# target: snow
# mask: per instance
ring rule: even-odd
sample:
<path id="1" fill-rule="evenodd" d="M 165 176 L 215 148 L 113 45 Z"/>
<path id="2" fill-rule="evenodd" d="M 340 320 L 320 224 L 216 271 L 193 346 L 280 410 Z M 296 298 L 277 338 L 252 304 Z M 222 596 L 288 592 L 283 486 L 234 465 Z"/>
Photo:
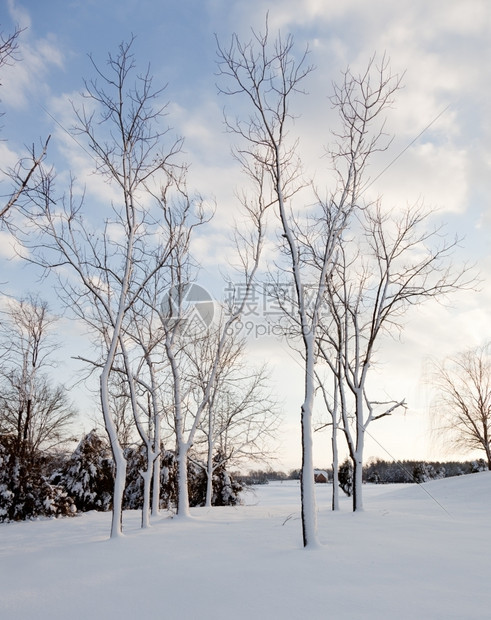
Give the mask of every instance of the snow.
<path id="1" fill-rule="evenodd" d="M 341 510 L 335 514 L 329 510 L 331 485 L 317 485 L 320 549 L 304 550 L 302 546 L 298 482 L 273 482 L 246 494 L 244 507 L 191 509 L 192 519 L 170 518 L 168 514 L 152 518 L 152 528 L 139 530 L 141 515 L 136 510 L 124 513 L 125 537 L 109 540 L 110 514 L 91 512 L 77 517 L 0 525 L 0 618 L 45 620 L 98 618 L 273 619 L 393 620 L 484 619 L 490 617 L 489 560 L 491 552 L 491 472 L 475 474 L 416 485 L 365 485 L 365 512 L 351 513 L 348 498 L 341 497 Z"/>

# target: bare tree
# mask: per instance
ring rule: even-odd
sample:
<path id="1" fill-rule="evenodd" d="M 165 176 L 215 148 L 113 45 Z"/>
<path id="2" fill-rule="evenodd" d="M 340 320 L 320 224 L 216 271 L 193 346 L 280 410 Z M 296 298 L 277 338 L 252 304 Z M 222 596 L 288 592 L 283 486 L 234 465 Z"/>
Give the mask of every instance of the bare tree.
<path id="1" fill-rule="evenodd" d="M 236 467 L 245 462 L 259 461 L 263 462 L 268 460 L 268 448 L 270 440 L 275 438 L 279 425 L 277 406 L 275 401 L 268 389 L 268 374 L 264 367 L 259 369 L 249 368 L 243 368 L 227 378 L 213 403 L 213 408 L 210 414 L 214 417 L 215 451 L 220 453 L 222 464 Z"/>
<path id="2" fill-rule="evenodd" d="M 57 274 L 66 302 L 76 315 L 92 327 L 102 340 L 103 357 L 100 378 L 101 406 L 116 468 L 111 538 L 122 534 L 122 502 L 125 483 L 126 463 L 109 402 L 110 377 L 121 343 L 125 318 L 150 279 L 165 266 L 173 241 L 167 237 L 162 229 L 163 208 L 160 201 L 152 201 L 159 184 L 167 188 L 172 181 L 174 156 L 180 151 L 181 140 L 173 140 L 166 149 L 162 146 L 168 130 L 160 128 L 166 105 L 161 104 L 162 89 L 154 89 L 149 71 L 135 76 L 136 68 L 130 42 L 120 44 L 116 57 L 109 55 L 106 73 L 93 64 L 97 79 L 85 83 L 88 106 L 75 109 L 77 119 L 76 132 L 87 140 L 96 165 L 96 170 L 119 195 L 118 202 L 107 209 L 102 231 L 99 222 L 92 222 L 83 212 L 84 198 L 76 202 L 73 187 L 59 205 L 54 202 L 54 180 L 50 176 L 44 179 L 42 210 L 30 218 L 31 226 L 41 235 L 35 240 L 25 240 L 32 250 L 30 260 Z M 152 252 L 151 270 L 147 267 Z"/>
<path id="3" fill-rule="evenodd" d="M 255 368 L 248 366 L 245 361 L 246 343 L 239 330 L 230 330 L 230 334 L 222 353 L 213 388 L 195 442 L 194 452 L 200 455 L 205 451 L 205 457 L 196 463 L 206 462 L 207 486 L 205 505 L 212 506 L 213 473 L 225 465 L 228 469 L 259 460 L 263 462 L 268 459 L 268 450 L 279 426 L 279 418 L 275 401 L 268 389 L 269 376 L 265 367 Z M 196 399 L 202 398 L 214 359 L 213 355 L 216 338 L 220 338 L 222 331 L 219 326 L 202 337 L 196 339 L 189 353 L 189 383 L 197 393 Z"/>
<path id="4" fill-rule="evenodd" d="M 118 351 L 115 357 L 111 371 L 109 389 L 110 398 L 109 402 L 117 433 L 121 446 L 125 450 L 140 440 L 146 448 L 146 468 L 139 469 L 143 480 L 142 529 L 150 526 L 150 512 L 155 515 L 159 513 L 160 479 L 161 422 L 163 404 L 159 390 L 160 386 L 157 375 L 155 356 L 162 351 L 155 351 L 161 342 L 159 337 L 155 338 L 152 323 L 158 323 L 158 313 L 149 307 L 150 315 L 141 309 L 147 306 L 137 301 L 130 308 L 125 323 L 122 327 Z M 101 369 L 104 365 L 102 361 L 79 356 L 76 358 L 89 364 L 92 370 Z M 102 340 L 107 330 L 107 326 L 100 323 Z M 152 506 L 150 511 L 151 488 L 152 490 Z"/>
<path id="5" fill-rule="evenodd" d="M 52 328 L 56 318 L 49 313 L 48 304 L 33 295 L 17 302 L 11 300 L 0 323 L 1 346 L 3 355 L 0 367 L 0 432 L 15 437 L 17 455 L 22 456 L 41 450 L 47 450 L 59 445 L 65 439 L 75 416 L 75 410 L 69 399 L 65 388 L 61 385 L 53 386 L 50 381 L 46 372 L 49 367 L 54 365 L 53 354 L 58 345 L 52 338 Z"/>
<path id="6" fill-rule="evenodd" d="M 485 451 L 488 467 L 491 471 L 491 346 L 490 343 L 462 352 L 434 365 L 432 376 L 432 382 L 437 392 L 432 407 L 437 432 L 442 437 L 451 441 L 455 447 L 466 450 L 481 450 Z"/>
<path id="7" fill-rule="evenodd" d="M 241 296 L 234 299 L 228 308 L 228 314 L 213 333 L 209 331 L 214 311 L 214 303 L 206 296 L 199 302 L 193 293 L 201 288 L 195 282 L 198 270 L 192 259 L 190 252 L 191 238 L 196 226 L 206 222 L 206 215 L 202 211 L 196 223 L 189 222 L 187 216 L 179 221 L 173 221 L 169 212 L 168 229 L 174 231 L 175 244 L 169 256 L 168 267 L 170 289 L 161 306 L 161 318 L 165 334 L 164 345 L 170 369 L 173 417 L 172 422 L 175 433 L 178 471 L 178 490 L 177 515 L 184 517 L 189 516 L 188 476 L 187 472 L 188 456 L 203 417 L 209 405 L 223 364 L 228 355 L 229 332 L 234 323 L 239 320 L 249 296 L 259 264 L 265 232 L 264 224 L 265 214 L 269 205 L 263 202 L 260 185 L 256 201 L 250 203 L 245 199 L 242 204 L 247 224 L 243 224 L 241 233 L 237 233 L 238 252 L 242 276 L 245 283 Z M 201 334 L 208 339 L 206 372 L 199 391 L 196 390 L 196 382 L 186 380 L 190 375 L 188 368 L 196 352 L 196 339 Z M 185 206 L 188 198 L 183 193 Z M 185 207 L 183 213 L 187 213 L 190 207 Z"/>
<path id="8" fill-rule="evenodd" d="M 341 246 L 335 268 L 327 280 L 326 294 L 329 310 L 327 322 L 318 342 L 320 356 L 329 363 L 333 372 L 337 374 L 342 400 L 343 429 L 346 436 L 354 468 L 353 510 L 362 510 L 362 474 L 365 434 L 368 426 L 374 421 L 390 415 L 397 409 L 406 406 L 404 400 L 376 399 L 370 396 L 369 371 L 373 364 L 382 335 L 397 333 L 402 328 L 401 319 L 410 308 L 431 299 L 439 299 L 470 284 L 467 267 L 454 268 L 450 259 L 458 240 L 447 240 L 441 228 L 432 228 L 428 221 L 432 213 L 416 206 L 399 213 L 382 211 L 382 206 L 378 203 L 360 213 L 361 229 L 353 240 Z M 331 346 L 341 361 L 340 368 L 333 368 Z M 351 423 L 349 408 L 354 418 Z"/>
<path id="9" fill-rule="evenodd" d="M 302 343 L 305 382 L 304 399 L 301 409 L 302 451 L 302 474 L 301 485 L 303 546 L 316 546 L 317 534 L 313 455 L 312 420 L 315 386 L 316 343 L 327 278 L 331 270 L 340 238 L 354 210 L 358 208 L 364 181 L 363 174 L 370 156 L 382 148 L 383 124 L 377 123 L 382 112 L 390 103 L 399 81 L 388 73 L 385 58 L 373 79 L 371 61 L 366 72 L 358 77 L 347 71 L 343 84 L 335 89 L 333 103 L 341 116 L 342 130 L 337 134 L 338 144 L 330 151 L 334 171 L 337 176 L 337 188 L 324 200 L 302 179 L 296 141 L 287 137 L 293 116 L 290 110 L 291 98 L 301 91 L 302 83 L 313 69 L 306 62 L 307 52 L 297 60 L 292 35 L 270 41 L 267 24 L 265 34 L 253 33 L 252 40 L 244 45 L 235 34 L 228 49 L 218 46 L 221 75 L 232 84 L 221 89 L 227 95 L 242 95 L 250 105 L 244 120 L 228 121 L 228 128 L 242 140 L 237 154 L 253 178 L 259 168 L 269 180 L 281 226 L 282 250 L 288 259 L 294 290 L 295 318 Z M 313 190 L 302 196 L 306 187 Z"/>

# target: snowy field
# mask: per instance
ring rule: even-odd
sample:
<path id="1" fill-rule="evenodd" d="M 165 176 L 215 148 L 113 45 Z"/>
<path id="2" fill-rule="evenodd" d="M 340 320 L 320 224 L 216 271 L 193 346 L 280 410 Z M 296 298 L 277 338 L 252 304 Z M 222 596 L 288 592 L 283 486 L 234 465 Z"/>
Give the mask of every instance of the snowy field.
<path id="1" fill-rule="evenodd" d="M 114 619 L 196 619 L 401 620 L 474 620 L 491 618 L 491 472 L 431 482 L 421 486 L 365 486 L 365 513 L 351 514 L 348 499 L 343 499 L 340 513 L 329 511 L 330 486 L 317 484 L 321 549 L 306 551 L 301 547 L 301 527 L 299 517 L 299 486 L 296 482 L 271 483 L 245 495 L 246 505 L 236 508 L 192 509 L 193 518 L 185 522 L 163 515 L 146 531 L 139 530 L 139 514 L 134 512 L 125 513 L 125 538 L 108 541 L 109 514 L 89 513 L 77 518 L 0 525 L 0 616 L 1 620 Z"/>

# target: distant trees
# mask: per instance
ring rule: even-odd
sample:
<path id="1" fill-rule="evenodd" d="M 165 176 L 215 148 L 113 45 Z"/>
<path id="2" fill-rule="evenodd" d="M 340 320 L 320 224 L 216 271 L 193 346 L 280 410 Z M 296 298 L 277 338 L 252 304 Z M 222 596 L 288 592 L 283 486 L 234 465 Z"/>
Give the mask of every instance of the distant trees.
<path id="1" fill-rule="evenodd" d="M 431 380 L 437 394 L 432 404 L 433 415 L 437 432 L 441 439 L 448 440 L 455 446 L 467 451 L 472 450 L 484 451 L 488 468 L 491 470 L 491 343 L 467 350 L 450 357 L 439 363 L 434 364 Z"/>
<path id="2" fill-rule="evenodd" d="M 76 412 L 63 385 L 52 385 L 46 369 L 53 364 L 53 353 L 57 345 L 52 339 L 52 330 L 55 319 L 50 313 L 46 302 L 32 295 L 19 301 L 11 300 L 2 314 L 0 323 L 0 518 L 12 520 L 28 518 L 39 514 L 52 515 L 70 513 L 71 505 L 60 490 L 49 484 L 46 468 L 50 461 L 52 452 L 67 440 Z"/>
<path id="3" fill-rule="evenodd" d="M 56 319 L 49 311 L 47 303 L 34 296 L 29 296 L 19 301 L 10 300 L 0 319 L 0 349 L 2 353 L 0 360 L 0 433 L 12 437 L 19 455 L 50 449 L 60 444 L 66 439 L 76 413 L 65 388 L 61 385 L 53 386 L 47 374 L 47 369 L 54 364 L 53 354 L 58 345 L 53 339 L 53 326 Z"/>
<path id="4" fill-rule="evenodd" d="M 419 483 L 431 480 L 464 475 L 481 472 L 487 470 L 487 465 L 483 458 L 470 461 L 422 461 L 416 460 L 388 461 L 378 458 L 372 459 L 363 466 L 363 482 L 372 484 Z M 245 474 L 233 474 L 242 482 L 247 485 L 257 485 L 266 484 L 273 481 L 300 480 L 300 470 L 293 470 L 287 473 L 270 469 L 268 470 L 252 470 Z M 348 456 L 339 466 L 339 486 L 348 496 L 352 496 L 353 484 L 353 466 L 352 461 Z M 330 484 L 332 480 L 332 470 L 328 468 L 324 470 L 328 473 Z"/>
<path id="5" fill-rule="evenodd" d="M 484 460 L 464 461 L 466 462 L 456 461 L 434 462 L 410 460 L 396 461 L 386 461 L 382 459 L 373 459 L 364 466 L 363 473 L 363 478 L 364 482 L 379 484 L 402 483 L 419 483 L 431 480 L 463 475 L 479 472 L 487 468 Z"/>

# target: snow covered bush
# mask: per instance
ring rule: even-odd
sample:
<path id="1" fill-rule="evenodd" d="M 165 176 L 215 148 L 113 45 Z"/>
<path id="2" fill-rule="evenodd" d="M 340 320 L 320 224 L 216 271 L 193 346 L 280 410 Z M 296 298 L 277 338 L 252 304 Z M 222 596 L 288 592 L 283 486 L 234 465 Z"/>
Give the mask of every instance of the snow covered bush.
<path id="1" fill-rule="evenodd" d="M 351 497 L 352 493 L 353 483 L 353 465 L 351 460 L 348 456 L 343 463 L 339 467 L 338 474 L 339 486 L 344 492 L 347 496 Z"/>
<path id="2" fill-rule="evenodd" d="M 45 497 L 43 502 L 46 516 L 74 516 L 77 512 L 77 508 L 73 498 L 69 496 L 65 489 L 61 486 L 57 485 L 47 484 Z"/>
<path id="3" fill-rule="evenodd" d="M 75 507 L 67 506 L 67 510 L 77 510 L 82 512 L 90 510 L 104 511 L 111 509 L 113 482 L 113 465 L 108 444 L 106 440 L 97 435 L 96 431 L 91 431 L 79 444 L 66 463 L 52 479 L 69 498 L 73 498 Z M 143 504 L 143 479 L 140 472 L 146 469 L 146 447 L 142 445 L 126 447 L 124 454 L 127 461 L 127 471 L 123 505 L 124 509 L 141 509 Z M 177 504 L 177 460 L 174 452 L 162 449 L 161 464 L 160 509 L 174 509 Z M 236 505 L 240 503 L 241 484 L 226 471 L 224 464 L 216 468 L 213 477 L 213 495 L 212 504 L 217 506 Z M 197 459 L 190 458 L 188 464 L 188 485 L 190 506 L 204 506 L 206 497 L 206 465 Z M 55 491 L 51 490 L 47 497 L 51 497 Z M 61 503 L 64 498 L 59 495 Z"/>
<path id="4" fill-rule="evenodd" d="M 143 444 L 139 446 L 126 448 L 124 453 L 127 460 L 126 486 L 124 496 L 124 501 L 123 505 L 124 509 L 141 509 L 143 504 L 143 479 L 139 471 L 146 469 L 146 449 Z M 177 465 L 175 453 L 171 451 L 163 451 L 161 458 L 161 473 L 160 498 L 159 507 L 165 509 L 171 509 L 176 506 L 177 498 Z"/>
<path id="5" fill-rule="evenodd" d="M 60 483 L 69 495 L 74 499 L 78 511 L 87 511 L 92 510 L 105 511 L 111 509 L 113 484 L 113 465 L 107 441 L 98 436 L 94 429 L 82 439 L 76 449 L 68 460 L 61 474 Z"/>
<path id="6" fill-rule="evenodd" d="M 168 450 L 164 452 L 161 463 L 161 483 L 160 504 L 161 508 L 172 509 L 177 506 L 178 488 L 177 478 L 178 472 L 177 458 L 174 452 Z M 206 494 L 206 477 L 204 464 L 199 464 L 193 459 L 188 459 L 188 482 L 189 504 L 191 507 L 204 505 Z"/>
<path id="7" fill-rule="evenodd" d="M 213 474 L 213 486 L 212 505 L 217 506 L 234 506 L 241 503 L 240 494 L 243 488 L 239 481 L 235 480 L 230 473 L 226 471 L 224 462 L 219 452 L 214 457 L 214 463 L 223 463 L 217 466 Z"/>
<path id="8" fill-rule="evenodd" d="M 123 509 L 140 509 L 143 504 L 143 479 L 140 472 L 146 469 L 146 448 L 143 444 L 135 447 L 131 446 L 124 449 L 124 454 L 127 461 L 126 480 L 126 485 L 124 494 L 123 505 Z"/>
<path id="9" fill-rule="evenodd" d="M 76 511 L 73 500 L 65 490 L 49 483 L 47 473 L 50 458 L 35 450 L 27 450 L 25 445 L 20 446 L 15 437 L 11 435 L 2 435 L 0 439 L 0 522 L 31 519 L 42 516 L 48 517 L 52 516 L 73 515 Z"/>
<path id="10" fill-rule="evenodd" d="M 236 505 L 240 503 L 239 495 L 243 487 L 226 471 L 225 465 L 220 465 L 213 474 L 213 488 L 212 505 L 217 506 Z M 173 451 L 165 451 L 162 458 L 160 507 L 169 509 L 174 508 L 177 502 L 177 460 Z M 206 497 L 206 468 L 205 463 L 196 458 L 190 458 L 188 462 L 188 481 L 189 503 L 191 507 L 205 505 Z"/>
<path id="11" fill-rule="evenodd" d="M 189 504 L 191 507 L 196 506 L 204 506 L 206 498 L 206 473 L 205 464 L 194 458 L 190 458 L 188 461 L 188 482 Z"/>
<path id="12" fill-rule="evenodd" d="M 476 473 L 489 470 L 488 469 L 488 467 L 484 459 L 480 458 L 471 462 L 471 471 L 472 473 Z"/>
<path id="13" fill-rule="evenodd" d="M 416 465 L 413 470 L 413 478 L 414 482 L 419 483 L 425 482 L 430 480 L 441 479 L 446 478 L 446 471 L 444 466 L 436 467 L 430 463 L 421 462 Z"/>

